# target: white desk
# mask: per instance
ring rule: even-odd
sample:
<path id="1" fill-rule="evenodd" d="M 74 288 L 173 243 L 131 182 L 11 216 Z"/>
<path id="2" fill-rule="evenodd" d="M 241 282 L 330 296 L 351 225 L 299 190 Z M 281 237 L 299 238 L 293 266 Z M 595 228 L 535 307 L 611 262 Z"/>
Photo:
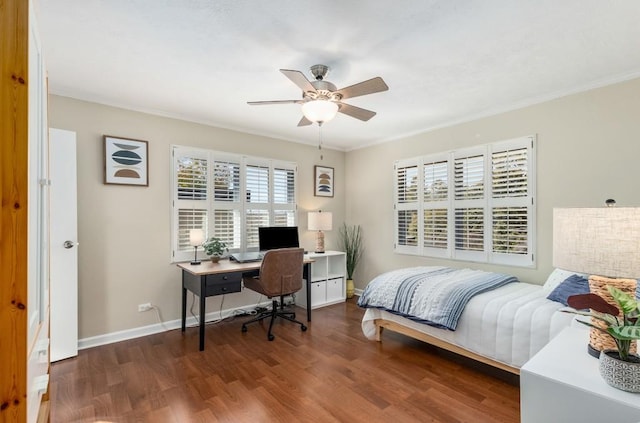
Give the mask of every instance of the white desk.
<path id="1" fill-rule="evenodd" d="M 521 423 L 600 423 L 605 422 L 628 423 L 640 423 L 640 394 L 629 393 L 609 386 L 599 375 L 599 360 L 587 354 L 588 328 L 570 327 L 564 330 L 525 364 L 520 371 Z"/>

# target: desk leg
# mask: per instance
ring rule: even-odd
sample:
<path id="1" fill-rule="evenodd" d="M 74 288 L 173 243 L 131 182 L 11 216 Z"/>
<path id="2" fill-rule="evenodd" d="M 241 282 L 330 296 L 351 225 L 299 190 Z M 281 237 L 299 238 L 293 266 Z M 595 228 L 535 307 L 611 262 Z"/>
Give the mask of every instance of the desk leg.
<path id="1" fill-rule="evenodd" d="M 307 287 L 306 292 L 307 317 L 307 321 L 310 322 L 311 320 L 311 282 L 310 267 L 310 263 L 306 263 L 303 268 L 303 279 L 306 280 Z"/>
<path id="2" fill-rule="evenodd" d="M 185 332 L 186 324 L 186 314 L 187 294 L 187 290 L 185 286 L 184 278 L 185 278 L 184 269 L 182 272 L 182 301 L 181 322 L 181 328 L 182 332 Z"/>
<path id="3" fill-rule="evenodd" d="M 205 282 L 206 280 L 205 276 L 201 276 L 201 286 L 199 299 L 200 305 L 199 318 L 200 322 L 199 335 L 199 350 L 202 351 L 204 350 L 205 320 L 205 316 L 206 290 Z"/>

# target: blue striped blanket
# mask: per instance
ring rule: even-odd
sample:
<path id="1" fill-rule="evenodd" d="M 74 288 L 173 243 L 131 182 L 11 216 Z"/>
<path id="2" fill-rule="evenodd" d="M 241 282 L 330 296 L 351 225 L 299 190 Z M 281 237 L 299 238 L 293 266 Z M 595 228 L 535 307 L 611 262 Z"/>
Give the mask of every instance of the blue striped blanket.
<path id="1" fill-rule="evenodd" d="M 360 307 L 382 309 L 401 316 L 437 327 L 455 330 L 460 316 L 469 300 L 475 295 L 492 290 L 512 282 L 518 282 L 516 277 L 508 275 L 468 269 L 455 269 L 444 267 L 416 267 L 392 271 L 378 276 L 369 283 L 358 301 Z"/>

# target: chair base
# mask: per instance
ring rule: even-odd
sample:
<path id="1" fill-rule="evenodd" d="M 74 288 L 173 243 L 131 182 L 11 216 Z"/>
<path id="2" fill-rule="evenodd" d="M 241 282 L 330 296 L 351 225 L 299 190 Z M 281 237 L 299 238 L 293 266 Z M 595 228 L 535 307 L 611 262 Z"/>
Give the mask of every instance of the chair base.
<path id="1" fill-rule="evenodd" d="M 282 310 L 284 309 L 279 309 L 279 305 L 277 300 L 272 300 L 272 309 L 262 312 L 257 316 L 247 321 L 242 324 L 242 333 L 247 332 L 247 328 L 246 325 L 252 323 L 263 320 L 270 317 L 269 331 L 268 329 L 267 339 L 272 342 L 275 338 L 272 332 L 273 324 L 276 318 L 280 317 L 284 319 L 300 325 L 302 331 L 306 331 L 307 327 L 302 322 L 295 320 L 295 312 L 287 311 Z"/>

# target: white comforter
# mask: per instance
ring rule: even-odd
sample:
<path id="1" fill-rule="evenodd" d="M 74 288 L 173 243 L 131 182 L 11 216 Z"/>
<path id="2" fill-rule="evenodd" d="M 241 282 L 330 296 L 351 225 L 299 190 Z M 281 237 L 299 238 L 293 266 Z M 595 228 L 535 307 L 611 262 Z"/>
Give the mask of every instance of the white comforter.
<path id="1" fill-rule="evenodd" d="M 494 360 L 519 368 L 565 327 L 570 326 L 574 315 L 558 311 L 563 304 L 546 299 L 548 293 L 542 290 L 542 286 L 517 282 L 477 295 L 470 300 L 460 318 L 455 332 L 424 325 L 379 309 L 367 309 L 362 321 L 362 332 L 370 339 L 375 339 L 375 328 L 374 319 L 382 318 L 397 322 Z"/>

